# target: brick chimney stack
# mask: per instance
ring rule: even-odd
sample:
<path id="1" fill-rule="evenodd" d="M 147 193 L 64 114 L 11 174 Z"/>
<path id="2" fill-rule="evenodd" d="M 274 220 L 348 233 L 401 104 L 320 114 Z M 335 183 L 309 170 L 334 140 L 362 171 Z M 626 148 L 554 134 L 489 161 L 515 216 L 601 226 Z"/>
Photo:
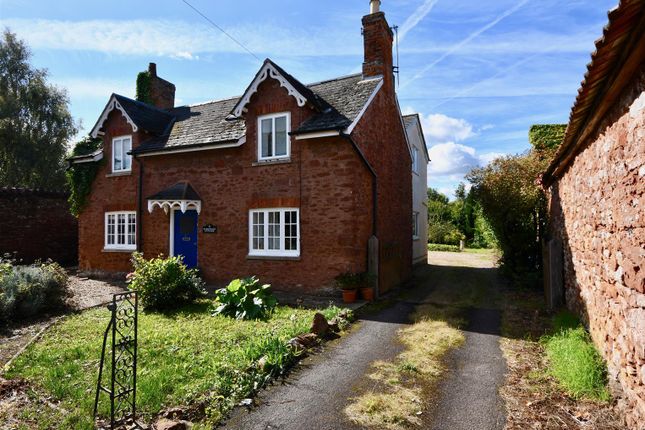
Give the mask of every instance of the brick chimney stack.
<path id="1" fill-rule="evenodd" d="M 157 76 L 156 63 L 149 63 L 148 72 L 150 79 L 150 97 L 152 104 L 161 109 L 170 109 L 174 107 L 175 97 L 175 85 Z"/>
<path id="2" fill-rule="evenodd" d="M 380 11 L 380 0 L 370 0 L 370 13 L 362 18 L 364 45 L 364 60 L 362 68 L 364 78 L 379 76 L 383 76 L 384 80 L 384 84 L 388 89 L 393 90 L 393 83 L 394 79 L 393 68 L 393 57 L 392 53 L 393 33 L 388 24 L 385 18 L 385 14 Z"/>

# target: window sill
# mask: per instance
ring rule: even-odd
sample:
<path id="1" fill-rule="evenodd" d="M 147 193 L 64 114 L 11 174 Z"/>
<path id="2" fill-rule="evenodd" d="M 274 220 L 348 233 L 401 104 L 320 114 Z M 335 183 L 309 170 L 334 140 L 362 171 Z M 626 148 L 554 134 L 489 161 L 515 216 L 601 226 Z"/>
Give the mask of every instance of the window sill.
<path id="1" fill-rule="evenodd" d="M 114 172 L 106 174 L 106 177 L 115 177 L 126 176 L 130 176 L 132 173 L 131 169 L 130 171 L 118 172 Z"/>
<path id="2" fill-rule="evenodd" d="M 103 248 L 101 252 L 108 253 L 132 253 L 136 251 L 136 248 L 128 249 L 107 248 Z"/>
<path id="3" fill-rule="evenodd" d="M 280 158 L 282 159 L 266 160 L 260 160 L 256 162 L 252 163 L 252 166 L 264 166 L 269 165 L 284 164 L 291 163 L 291 159 L 289 158 Z"/>
<path id="4" fill-rule="evenodd" d="M 421 239 L 420 238 L 419 236 L 414 236 L 412 237 L 413 241 L 417 241 Z"/>
<path id="5" fill-rule="evenodd" d="M 262 260 L 285 261 L 300 261 L 302 257 L 298 256 L 278 256 L 274 255 L 268 256 L 270 255 L 247 255 L 246 259 L 249 260 Z"/>

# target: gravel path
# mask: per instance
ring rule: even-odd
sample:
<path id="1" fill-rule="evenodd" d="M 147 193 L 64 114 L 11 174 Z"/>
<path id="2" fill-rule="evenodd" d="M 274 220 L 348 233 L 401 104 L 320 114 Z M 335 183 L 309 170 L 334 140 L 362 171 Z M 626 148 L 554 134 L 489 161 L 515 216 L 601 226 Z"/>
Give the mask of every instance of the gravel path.
<path id="1" fill-rule="evenodd" d="M 124 282 L 97 280 L 77 276 L 74 271 L 70 271 L 68 287 L 71 295 L 68 301 L 70 311 L 77 311 L 105 304 L 111 299 L 112 294 L 121 292 L 125 290 Z M 58 315 L 44 315 L 40 318 L 20 323 L 0 330 L 0 371 L 7 362 L 55 319 Z"/>

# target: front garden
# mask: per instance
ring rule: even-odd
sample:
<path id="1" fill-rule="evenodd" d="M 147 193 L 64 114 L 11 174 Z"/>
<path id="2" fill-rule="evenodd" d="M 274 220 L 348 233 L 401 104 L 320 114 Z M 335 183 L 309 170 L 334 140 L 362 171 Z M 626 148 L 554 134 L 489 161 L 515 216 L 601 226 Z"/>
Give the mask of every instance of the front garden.
<path id="1" fill-rule="evenodd" d="M 258 315 L 261 319 L 244 319 L 245 315 L 221 312 L 221 303 L 201 297 L 193 300 L 187 300 L 176 309 L 153 310 L 142 301 L 146 309 L 139 312 L 138 374 L 137 379 L 137 409 L 144 422 L 152 422 L 163 409 L 180 407 L 183 416 L 208 428 L 222 419 L 231 408 L 263 386 L 270 378 L 281 375 L 296 361 L 301 350 L 288 346 L 289 340 L 310 330 L 315 311 L 278 305 Z M 14 361 L 3 376 L 13 381 L 24 381 L 28 398 L 17 408 L 0 408 L 0 422 L 8 423 L 10 428 L 65 429 L 94 429 L 92 413 L 103 335 L 111 314 L 104 307 L 65 317 Z M 235 283 L 234 288 L 251 288 L 262 291 L 250 296 L 266 295 L 267 288 L 257 286 L 254 279 Z M 337 316 L 342 310 L 336 306 L 320 310 L 327 319 Z M 105 397 L 99 408 L 99 415 L 105 418 L 110 408 Z M 177 269 L 176 264 L 166 263 L 172 271 Z M 165 275 L 156 272 L 153 278 L 160 279 Z M 183 273 L 186 278 L 191 279 L 192 273 Z"/>

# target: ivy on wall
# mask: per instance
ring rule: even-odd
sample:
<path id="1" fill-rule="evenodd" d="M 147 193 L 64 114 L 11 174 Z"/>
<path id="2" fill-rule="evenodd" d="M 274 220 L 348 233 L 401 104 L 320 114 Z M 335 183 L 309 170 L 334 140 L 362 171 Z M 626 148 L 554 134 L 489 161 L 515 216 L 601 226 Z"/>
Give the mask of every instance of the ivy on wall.
<path id="1" fill-rule="evenodd" d="M 136 85 L 136 100 L 146 103 L 152 103 L 151 96 L 151 79 L 149 71 L 144 71 L 137 74 Z"/>
<path id="2" fill-rule="evenodd" d="M 536 151 L 542 157 L 549 157 L 554 154 L 557 149 L 564 139 L 567 124 L 538 124 L 531 126 L 529 132 L 529 141 Z"/>
<path id="3" fill-rule="evenodd" d="M 70 191 L 70 195 L 68 200 L 70 204 L 70 210 L 73 215 L 78 217 L 86 203 L 91 190 L 92 184 L 100 167 L 105 161 L 102 160 L 98 162 L 85 163 L 72 165 L 66 172 L 66 176 Z M 74 148 L 71 155 L 75 156 L 91 154 L 101 147 L 103 140 L 99 138 L 92 138 L 88 136 L 77 143 Z"/>

